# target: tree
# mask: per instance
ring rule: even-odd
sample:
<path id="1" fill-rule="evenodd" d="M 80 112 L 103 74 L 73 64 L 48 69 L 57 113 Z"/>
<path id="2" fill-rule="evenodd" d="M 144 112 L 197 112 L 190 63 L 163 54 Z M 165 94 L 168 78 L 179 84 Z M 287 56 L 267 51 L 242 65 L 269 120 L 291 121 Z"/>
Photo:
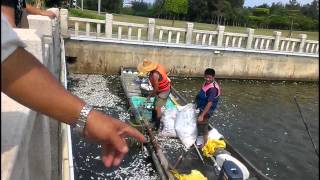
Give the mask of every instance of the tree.
<path id="1" fill-rule="evenodd" d="M 154 15 L 158 17 L 159 19 L 160 15 L 164 12 L 162 12 L 164 5 L 165 0 L 155 0 L 154 4 L 153 5 L 153 11 Z"/>
<path id="2" fill-rule="evenodd" d="M 164 8 L 166 12 L 168 12 L 174 15 L 173 16 L 172 26 L 174 26 L 174 24 L 175 16 L 181 14 L 187 14 L 188 10 L 188 0 L 165 0 Z"/>
<path id="3" fill-rule="evenodd" d="M 301 12 L 306 16 L 316 20 L 319 20 L 319 2 L 318 0 L 314 0 L 310 3 L 312 4 L 307 4 L 302 7 L 301 8 Z"/>
<path id="4" fill-rule="evenodd" d="M 207 0 L 189 0 L 189 4 L 188 11 L 189 20 L 196 21 L 202 21 L 203 17 L 207 16 L 208 15 L 207 4 Z"/>
<path id="5" fill-rule="evenodd" d="M 123 0 L 102 0 L 101 3 L 101 9 L 104 9 L 104 11 L 109 12 L 119 13 L 121 9 L 123 4 Z M 96 1 L 98 0 L 94 0 Z"/>
<path id="6" fill-rule="evenodd" d="M 293 26 L 294 22 L 294 20 L 300 12 L 300 10 L 296 10 L 292 9 L 290 10 L 289 8 L 288 13 L 289 17 L 291 20 L 290 30 L 288 36 L 290 39 L 292 35 Z"/>
<path id="7" fill-rule="evenodd" d="M 266 16 L 270 14 L 270 10 L 267 8 L 256 8 L 253 10 L 253 14 L 256 16 Z"/>
<path id="8" fill-rule="evenodd" d="M 63 1 L 64 0 L 48 0 L 44 2 L 45 6 L 48 7 L 60 7 L 62 5 Z"/>
<path id="9" fill-rule="evenodd" d="M 287 9 L 288 15 L 291 20 L 290 30 L 288 34 L 288 37 L 291 38 L 292 34 L 293 26 L 295 17 L 300 13 L 300 4 L 296 1 L 298 0 L 289 0 L 289 3 L 285 5 Z"/>
<path id="10" fill-rule="evenodd" d="M 270 5 L 270 10 L 271 14 L 272 14 L 280 10 L 285 8 L 283 4 L 280 2 L 276 2 L 278 3 L 272 3 L 271 7 Z"/>
<path id="11" fill-rule="evenodd" d="M 270 8 L 268 4 L 264 3 L 263 4 L 256 7 L 257 8 L 268 8 L 269 9 Z"/>
<path id="12" fill-rule="evenodd" d="M 298 0 L 289 0 L 289 2 L 290 3 L 286 4 L 286 8 L 292 9 L 296 9 L 300 8 L 300 4 L 296 1 Z"/>
<path id="13" fill-rule="evenodd" d="M 225 0 L 228 1 L 230 3 L 231 7 L 236 8 L 242 8 L 244 4 L 244 0 Z"/>
<path id="14" fill-rule="evenodd" d="M 218 5 L 217 0 L 212 0 L 210 1 L 211 0 L 207 1 L 207 11 L 208 13 L 211 18 L 210 22 L 211 24 L 213 23 L 213 19 L 218 16 L 219 12 L 219 7 L 216 5 Z"/>
<path id="15" fill-rule="evenodd" d="M 142 1 L 133 1 L 131 2 L 132 6 L 132 9 L 135 11 L 146 11 L 148 8 L 148 4 Z"/>

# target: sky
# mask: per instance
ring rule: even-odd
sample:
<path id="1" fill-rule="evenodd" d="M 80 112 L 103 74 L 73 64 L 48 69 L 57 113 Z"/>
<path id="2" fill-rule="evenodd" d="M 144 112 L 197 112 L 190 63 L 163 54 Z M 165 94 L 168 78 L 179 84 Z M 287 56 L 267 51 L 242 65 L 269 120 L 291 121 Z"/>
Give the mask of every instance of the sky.
<path id="1" fill-rule="evenodd" d="M 282 2 L 280 3 L 285 4 L 289 2 L 289 0 L 245 0 L 244 6 L 251 7 L 261 5 L 264 3 L 268 3 L 266 4 L 270 5 L 274 2 L 276 3 L 278 2 Z M 297 0 L 298 3 L 303 5 L 306 4 L 310 3 L 314 0 Z"/>
<path id="2" fill-rule="evenodd" d="M 289 0 L 245 0 L 244 6 L 251 7 L 261 5 L 264 3 L 266 3 L 270 5 L 273 3 L 271 2 L 283 2 L 281 3 L 285 4 L 289 2 Z M 314 0 L 297 0 L 297 2 L 303 5 L 309 3 L 310 3 Z M 149 3 L 153 3 L 155 1 L 153 0 L 142 0 L 145 2 Z M 125 2 L 129 2 L 133 0 L 124 0 Z"/>

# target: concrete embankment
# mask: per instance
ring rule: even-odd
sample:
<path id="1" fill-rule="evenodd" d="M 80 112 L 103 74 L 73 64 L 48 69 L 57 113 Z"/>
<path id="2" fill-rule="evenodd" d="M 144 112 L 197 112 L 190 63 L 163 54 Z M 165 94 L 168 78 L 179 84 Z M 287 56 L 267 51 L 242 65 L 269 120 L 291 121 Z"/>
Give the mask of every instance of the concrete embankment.
<path id="1" fill-rule="evenodd" d="M 170 73 L 170 75 L 189 76 L 202 76 L 204 69 L 208 67 L 212 67 L 216 69 L 217 77 L 221 78 L 242 79 L 286 80 L 315 81 L 319 81 L 319 61 L 318 57 L 311 57 L 286 54 L 265 53 L 244 51 L 234 51 L 219 49 L 215 50 L 209 49 L 199 49 L 152 46 L 123 44 L 100 42 L 94 42 L 74 40 L 65 40 L 66 56 L 73 57 L 74 62 L 68 65 L 69 71 L 76 73 L 115 74 L 119 72 L 121 66 L 130 67 L 134 67 L 145 58 L 156 61 L 164 65 Z"/>

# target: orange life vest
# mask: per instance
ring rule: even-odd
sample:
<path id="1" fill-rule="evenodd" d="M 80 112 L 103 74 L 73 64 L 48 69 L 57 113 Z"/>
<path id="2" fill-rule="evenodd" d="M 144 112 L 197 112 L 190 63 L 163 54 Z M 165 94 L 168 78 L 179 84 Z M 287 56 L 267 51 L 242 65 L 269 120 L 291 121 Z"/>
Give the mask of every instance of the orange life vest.
<path id="1" fill-rule="evenodd" d="M 156 69 L 152 71 L 150 75 L 152 75 L 153 72 L 156 71 L 160 74 L 162 79 L 158 81 L 158 86 L 159 92 L 163 92 L 168 91 L 171 87 L 171 85 L 169 81 L 167 76 L 166 71 L 163 66 L 162 66 L 159 64 Z"/>

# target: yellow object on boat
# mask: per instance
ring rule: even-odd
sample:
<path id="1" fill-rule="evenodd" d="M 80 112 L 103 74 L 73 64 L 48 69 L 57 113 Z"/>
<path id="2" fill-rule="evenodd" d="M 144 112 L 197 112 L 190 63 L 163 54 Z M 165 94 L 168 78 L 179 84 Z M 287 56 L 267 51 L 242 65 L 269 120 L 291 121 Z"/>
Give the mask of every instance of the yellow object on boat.
<path id="1" fill-rule="evenodd" d="M 191 173 L 187 175 L 188 174 L 179 174 L 177 171 L 173 170 L 172 172 L 175 177 L 179 180 L 207 180 L 207 179 L 200 171 L 196 170 L 191 170 Z"/>
<path id="2" fill-rule="evenodd" d="M 225 144 L 224 140 L 209 139 L 206 144 L 202 149 L 203 155 L 207 157 L 212 157 L 214 153 L 217 148 L 225 148 L 226 146 L 226 142 Z"/>

